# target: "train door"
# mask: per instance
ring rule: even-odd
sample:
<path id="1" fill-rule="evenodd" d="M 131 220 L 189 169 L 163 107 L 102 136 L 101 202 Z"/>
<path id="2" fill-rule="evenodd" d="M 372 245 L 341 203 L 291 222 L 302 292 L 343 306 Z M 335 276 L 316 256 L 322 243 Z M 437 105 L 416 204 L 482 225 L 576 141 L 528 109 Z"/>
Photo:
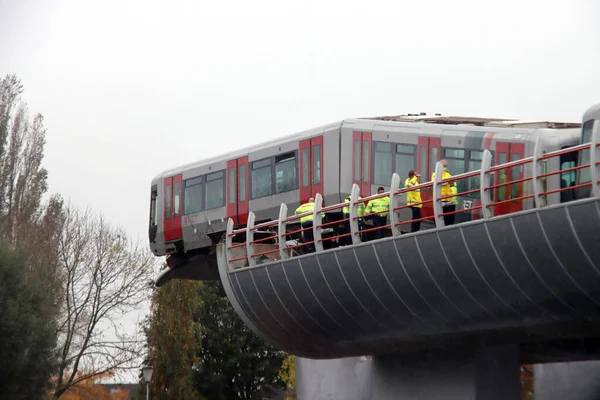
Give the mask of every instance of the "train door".
<path id="1" fill-rule="evenodd" d="M 173 177 L 165 178 L 164 181 L 164 241 L 169 242 L 181 239 L 182 238 L 181 215 L 181 210 L 182 174 Z"/>
<path id="2" fill-rule="evenodd" d="M 523 194 L 523 181 L 506 186 L 497 188 L 495 194 L 495 198 L 497 202 L 511 200 L 494 207 L 494 215 L 498 215 L 507 214 L 523 210 L 522 200 L 520 198 Z M 497 142 L 496 149 L 498 155 L 497 160 L 497 165 L 518 160 L 523 159 L 524 155 L 524 143 L 515 143 Z M 523 165 L 505 169 L 497 172 L 495 180 L 496 184 L 522 179 L 524 176 Z"/>
<path id="3" fill-rule="evenodd" d="M 417 163 L 418 167 L 417 171 L 421 176 L 420 183 L 424 183 L 430 181 L 437 163 L 440 159 L 440 149 L 441 139 L 439 138 L 427 137 L 418 137 Z M 422 217 L 433 217 L 433 203 L 425 203 L 422 208 Z M 421 198 L 423 202 L 432 199 L 432 189 L 421 189 Z"/>
<path id="4" fill-rule="evenodd" d="M 300 141 L 299 146 L 299 152 L 300 170 L 299 174 L 300 188 L 300 203 L 303 204 L 318 193 L 323 194 L 323 136 L 320 136 Z"/>
<path id="5" fill-rule="evenodd" d="M 227 210 L 227 217 L 233 220 L 235 226 L 244 225 L 247 223 L 248 213 L 248 156 L 232 160 L 227 161 L 227 179 L 226 188 Z"/>
<path id="6" fill-rule="evenodd" d="M 371 195 L 370 171 L 371 161 L 370 157 L 372 141 L 372 132 L 353 132 L 353 147 L 352 170 L 353 177 L 352 181 L 360 187 L 361 196 L 364 197 Z M 346 190 L 350 192 L 351 187 Z M 347 188 L 341 188 L 345 191 Z"/>

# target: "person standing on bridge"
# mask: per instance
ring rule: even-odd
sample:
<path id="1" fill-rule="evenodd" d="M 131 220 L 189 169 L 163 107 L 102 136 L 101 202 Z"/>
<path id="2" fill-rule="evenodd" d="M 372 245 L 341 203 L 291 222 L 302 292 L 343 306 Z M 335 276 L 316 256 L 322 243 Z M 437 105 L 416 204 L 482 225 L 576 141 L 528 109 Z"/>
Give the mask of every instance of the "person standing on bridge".
<path id="1" fill-rule="evenodd" d="M 442 200 L 443 213 L 445 214 L 456 211 L 457 200 L 455 196 L 450 198 L 446 198 Z M 448 195 L 457 194 L 457 189 L 455 180 L 452 182 L 447 182 L 442 185 L 441 192 L 441 197 L 450 196 Z M 442 180 L 448 179 L 453 176 L 447 171 L 447 161 L 444 159 L 440 161 L 443 167 Z M 443 215 L 445 226 L 454 224 L 455 214 L 448 215 Z M 433 171 L 431 180 L 434 181 L 435 177 L 435 173 Z"/>
<path id="2" fill-rule="evenodd" d="M 407 205 L 411 208 L 412 212 L 411 232 L 417 232 L 420 228 L 421 221 L 419 220 L 422 218 L 421 214 L 422 202 L 420 193 L 420 189 L 414 189 L 414 190 L 407 192 Z M 408 177 L 405 182 L 404 187 L 407 188 L 417 186 L 419 185 L 419 181 L 420 175 L 414 169 L 409 171 Z"/>
<path id="3" fill-rule="evenodd" d="M 304 242 L 307 243 L 305 247 L 308 253 L 316 252 L 315 251 L 313 229 L 313 213 L 315 205 L 314 202 L 314 198 L 311 197 L 308 202 L 301 205 L 296 209 L 295 214 L 297 216 L 309 212 L 311 213 L 300 218 L 301 227 L 306 230 L 303 231 Z"/>
<path id="4" fill-rule="evenodd" d="M 380 227 L 377 231 L 377 239 L 381 239 L 383 236 L 383 227 L 386 223 L 388 212 L 389 212 L 390 198 L 389 196 L 385 196 L 380 198 L 374 199 L 369 201 L 365 209 L 365 214 L 373 213 L 377 213 L 379 214 L 372 215 L 371 218 L 374 227 Z M 378 187 L 377 194 L 382 194 L 384 191 L 384 187 Z"/>

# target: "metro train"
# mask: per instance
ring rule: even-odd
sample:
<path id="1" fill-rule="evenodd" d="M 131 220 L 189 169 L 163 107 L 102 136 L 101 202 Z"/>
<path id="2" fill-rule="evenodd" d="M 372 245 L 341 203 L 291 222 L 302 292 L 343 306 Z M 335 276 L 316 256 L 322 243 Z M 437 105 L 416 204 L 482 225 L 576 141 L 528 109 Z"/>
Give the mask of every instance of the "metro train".
<path id="1" fill-rule="evenodd" d="M 149 238 L 151 251 L 157 256 L 166 256 L 170 274 L 163 274 L 158 286 L 172 278 L 191 279 L 219 279 L 214 246 L 223 239 L 228 219 L 233 219 L 235 227 L 245 227 L 250 209 L 255 214 L 257 223 L 278 219 L 281 203 L 286 203 L 291 213 L 299 205 L 320 192 L 326 205 L 343 202 L 354 183 L 359 185 L 363 197 L 375 193 L 379 186 L 389 189 L 392 174 L 396 172 L 404 180 L 411 168 L 420 172 L 422 183 L 429 180 L 438 160 L 446 158 L 450 173 L 454 175 L 480 168 L 483 150 L 488 149 L 492 152 L 495 165 L 533 155 L 534 145 L 538 137 L 544 153 L 579 144 L 581 139 L 581 123 L 509 120 L 496 118 L 461 117 L 421 114 L 348 119 L 219 156 L 170 169 L 153 178 L 151 184 Z M 498 198 L 516 198 L 533 190 L 528 182 L 514 185 L 506 190 L 497 190 L 494 195 Z M 549 176 L 546 182 L 548 190 L 573 185 L 578 173 Z M 508 202 L 494 210 L 496 215 L 529 208 L 534 204 L 529 200 Z M 546 163 L 548 171 L 575 164 L 576 160 L 568 154 L 561 159 L 553 158 Z M 459 198 L 458 209 L 470 208 L 479 202 L 477 193 Z M 546 196 L 548 204 L 566 201 L 573 194 L 567 191 Z M 510 172 L 515 179 L 532 174 L 530 165 L 513 168 Z M 432 216 L 431 202 L 423 208 L 423 216 Z M 328 213 L 327 218 L 333 220 L 341 219 L 341 213 Z M 431 199 L 431 193 L 422 191 L 423 200 Z M 461 218 L 479 218 L 468 213 L 461 213 Z"/>

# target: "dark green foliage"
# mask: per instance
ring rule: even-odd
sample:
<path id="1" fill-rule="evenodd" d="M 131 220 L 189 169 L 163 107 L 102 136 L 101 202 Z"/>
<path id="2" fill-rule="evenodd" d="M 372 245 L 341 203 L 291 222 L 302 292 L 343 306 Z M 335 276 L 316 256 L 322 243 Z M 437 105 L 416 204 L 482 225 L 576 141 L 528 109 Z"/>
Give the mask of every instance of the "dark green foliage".
<path id="1" fill-rule="evenodd" d="M 46 131 L 43 125 L 43 117 L 38 113 L 30 122 L 26 105 L 20 97 L 24 89 L 17 75 L 8 75 L 0 80 L 0 290 L 0 398 L 13 399 L 32 399 L 39 398 L 51 375 L 56 369 L 57 318 L 59 311 L 58 297 L 62 290 L 60 272 L 58 268 L 58 236 L 63 204 L 60 196 L 52 196 L 47 206 L 42 206 L 41 199 L 47 189 L 47 172 L 42 166 Z"/>
<path id="2" fill-rule="evenodd" d="M 199 327 L 192 317 L 192 309 L 197 308 L 199 282 L 191 281 L 171 281 L 154 291 L 151 297 L 151 313 L 146 324 L 145 330 L 148 343 L 148 352 L 149 358 L 146 363 L 153 365 L 152 390 L 155 399 L 172 399 L 185 400 L 198 399 L 198 394 L 194 386 L 192 369 L 196 361 L 196 351 L 199 338 Z M 141 373 L 139 380 L 143 381 Z"/>
<path id="3" fill-rule="evenodd" d="M 195 379 L 198 391 L 209 400 L 252 399 L 261 399 L 261 389 L 267 385 L 281 385 L 278 373 L 286 354 L 268 344 L 250 330 L 237 315 L 228 300 L 220 281 L 204 281 L 199 291 L 201 302 L 194 317 L 201 325 L 201 342 L 199 346 L 199 362 L 196 368 Z"/>
<path id="4" fill-rule="evenodd" d="M 0 399 L 32 399 L 41 398 L 45 387 L 56 365 L 55 349 L 56 339 L 55 309 L 53 304 L 52 291 L 48 291 L 47 282 L 37 279 L 36 269 L 25 263 L 25 256 L 21 253 L 10 249 L 4 242 L 0 242 Z"/>

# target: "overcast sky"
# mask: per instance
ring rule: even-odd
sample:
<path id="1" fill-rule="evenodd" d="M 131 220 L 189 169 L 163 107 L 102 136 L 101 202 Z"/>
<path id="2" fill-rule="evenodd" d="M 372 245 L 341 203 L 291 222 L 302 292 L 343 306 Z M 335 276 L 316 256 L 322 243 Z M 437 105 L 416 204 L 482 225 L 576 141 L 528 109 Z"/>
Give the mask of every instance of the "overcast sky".
<path id="1" fill-rule="evenodd" d="M 32 112 L 42 112 L 48 129 L 45 164 L 49 171 L 50 192 L 58 192 L 82 206 L 89 205 L 147 243 L 150 180 L 162 170 L 345 118 L 423 112 L 473 116 L 578 121 L 587 107 L 600 101 L 600 3 L 596 0 L 507 0 L 495 2 L 476 0 L 403 1 L 307 0 L 302 1 L 262 0 L 249 1 L 51 0 L 0 0 L 0 75 L 17 72 L 26 88 L 23 96 Z"/>

